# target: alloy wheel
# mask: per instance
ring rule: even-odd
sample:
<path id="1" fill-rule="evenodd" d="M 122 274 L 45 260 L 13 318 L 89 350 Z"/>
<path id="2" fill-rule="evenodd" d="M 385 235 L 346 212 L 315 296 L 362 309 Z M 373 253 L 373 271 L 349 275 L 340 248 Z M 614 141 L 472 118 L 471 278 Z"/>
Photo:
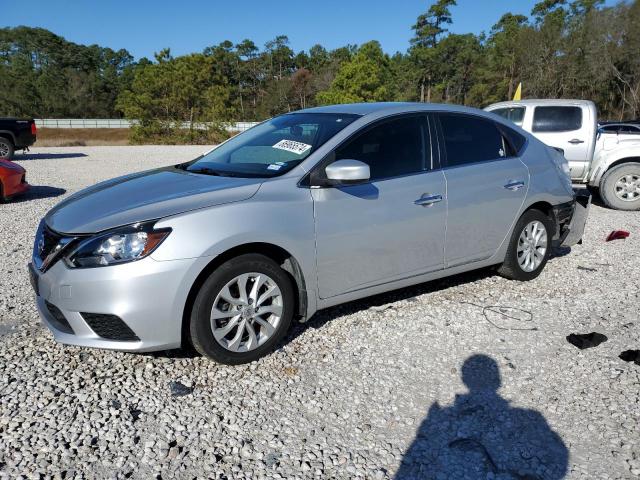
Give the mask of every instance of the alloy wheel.
<path id="1" fill-rule="evenodd" d="M 0 141 L 0 158 L 4 158 L 8 157 L 9 153 L 9 145 L 1 140 Z"/>
<path id="2" fill-rule="evenodd" d="M 266 342 L 275 332 L 280 323 L 283 310 L 283 299 L 281 291 L 276 282 L 266 274 L 252 272 L 239 275 L 226 284 L 217 295 L 212 307 L 210 321 L 214 338 L 225 349 L 235 352 L 245 352 L 253 350 Z"/>
<path id="3" fill-rule="evenodd" d="M 547 231 L 543 223 L 536 220 L 527 224 L 519 236 L 517 248 L 517 260 L 521 269 L 526 272 L 531 272 L 535 270 L 541 265 L 544 260 L 548 245 L 548 238 Z"/>
<path id="4" fill-rule="evenodd" d="M 640 197 L 640 175 L 630 174 L 626 174 L 617 181 L 614 187 L 616 196 L 620 199 L 628 202 L 638 200 Z"/>

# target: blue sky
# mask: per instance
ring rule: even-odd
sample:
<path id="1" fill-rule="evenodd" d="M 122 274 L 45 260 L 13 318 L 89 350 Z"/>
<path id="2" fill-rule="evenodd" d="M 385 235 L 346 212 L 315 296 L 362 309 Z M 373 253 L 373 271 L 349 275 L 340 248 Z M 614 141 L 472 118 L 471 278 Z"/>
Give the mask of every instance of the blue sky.
<path id="1" fill-rule="evenodd" d="M 164 47 L 170 47 L 174 55 L 201 51 L 206 47 L 227 39 L 237 43 L 245 38 L 251 38 L 260 48 L 267 41 L 280 34 L 288 35 L 293 49 L 298 51 L 319 43 L 330 49 L 350 44 L 360 44 L 373 39 L 379 40 L 386 52 L 406 51 L 411 35 L 410 27 L 418 16 L 433 2 L 426 0 L 209 0 L 127 0 L 35 0 L 23 1 L 0 0 L 0 27 L 26 25 L 46 28 L 74 42 L 84 44 L 97 44 L 115 49 L 125 48 L 137 58 L 144 56 L 150 57 Z M 537 0 L 458 0 L 458 5 L 452 9 L 454 21 L 451 31 L 459 33 L 488 31 L 504 12 L 529 14 Z M 607 4 L 613 4 L 616 0 L 607 0 Z"/>

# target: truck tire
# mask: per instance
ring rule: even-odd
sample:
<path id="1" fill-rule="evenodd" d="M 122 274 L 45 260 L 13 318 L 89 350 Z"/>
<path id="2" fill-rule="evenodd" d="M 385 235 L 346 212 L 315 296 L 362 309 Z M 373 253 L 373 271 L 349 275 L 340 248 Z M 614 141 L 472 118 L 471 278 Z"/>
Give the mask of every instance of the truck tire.
<path id="1" fill-rule="evenodd" d="M 514 227 L 503 264 L 498 267 L 497 271 L 499 275 L 511 280 L 524 281 L 532 280 L 539 276 L 547 263 L 550 253 L 553 230 L 551 219 L 539 210 L 532 209 L 525 211 Z"/>
<path id="2" fill-rule="evenodd" d="M 12 141 L 4 137 L 0 137 L 0 159 L 12 160 L 15 148 Z"/>
<path id="3" fill-rule="evenodd" d="M 617 166 L 606 172 L 601 181 L 600 186 L 600 195 L 606 206 L 613 209 L 631 211 L 640 210 L 640 163 L 636 162 L 629 162 Z"/>

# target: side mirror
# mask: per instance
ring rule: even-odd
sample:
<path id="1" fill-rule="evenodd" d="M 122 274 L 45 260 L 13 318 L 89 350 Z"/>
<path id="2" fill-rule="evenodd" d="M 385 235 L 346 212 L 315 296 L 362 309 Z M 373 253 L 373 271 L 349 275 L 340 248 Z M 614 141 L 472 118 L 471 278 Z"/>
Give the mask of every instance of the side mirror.
<path id="1" fill-rule="evenodd" d="M 358 160 L 339 160 L 332 163 L 325 168 L 325 172 L 328 179 L 332 185 L 354 184 L 368 182 L 370 179 L 370 166 Z"/>

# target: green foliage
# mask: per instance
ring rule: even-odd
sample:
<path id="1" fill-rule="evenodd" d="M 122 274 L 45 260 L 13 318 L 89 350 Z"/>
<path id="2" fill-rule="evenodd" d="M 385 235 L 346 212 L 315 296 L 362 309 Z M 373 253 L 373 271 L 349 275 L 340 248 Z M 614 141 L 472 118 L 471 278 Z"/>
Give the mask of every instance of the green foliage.
<path id="1" fill-rule="evenodd" d="M 449 34 L 455 0 L 433 0 L 416 20 L 409 50 L 388 56 L 376 41 L 329 50 L 318 44 L 306 51 L 294 52 L 286 35 L 279 35 L 261 48 L 248 38 L 237 44 L 227 41 L 205 48 L 202 53 L 173 57 L 168 49 L 160 50 L 152 60 L 142 58 L 136 63 L 126 50 L 76 45 L 44 29 L 21 27 L 0 29 L 0 115 L 91 118 L 123 115 L 140 123 L 131 133 L 135 142 L 210 143 L 224 137 L 226 121 L 261 120 L 284 112 L 329 103 L 385 101 L 420 101 L 449 102 L 482 107 L 493 102 L 510 99 L 521 81 L 527 98 L 582 98 L 596 101 L 602 118 L 640 118 L 640 0 L 628 0 L 607 8 L 602 0 L 540 0 L 533 8 L 530 17 L 505 12 L 487 34 Z"/>
<path id="2" fill-rule="evenodd" d="M 17 27 L 13 28 L 0 28 L 0 115 L 45 117 L 110 118 L 117 116 L 115 101 L 120 91 L 127 87 L 132 78 L 133 58 L 126 50 L 116 51 L 94 45 L 88 46 L 76 45 L 42 28 Z"/>
<path id="3" fill-rule="evenodd" d="M 386 101 L 392 99 L 390 83 L 390 76 L 389 57 L 383 53 L 381 46 L 376 40 L 363 44 L 352 60 L 344 63 L 339 70 L 329 90 L 318 92 L 316 99 L 319 104 L 329 104 Z"/>

